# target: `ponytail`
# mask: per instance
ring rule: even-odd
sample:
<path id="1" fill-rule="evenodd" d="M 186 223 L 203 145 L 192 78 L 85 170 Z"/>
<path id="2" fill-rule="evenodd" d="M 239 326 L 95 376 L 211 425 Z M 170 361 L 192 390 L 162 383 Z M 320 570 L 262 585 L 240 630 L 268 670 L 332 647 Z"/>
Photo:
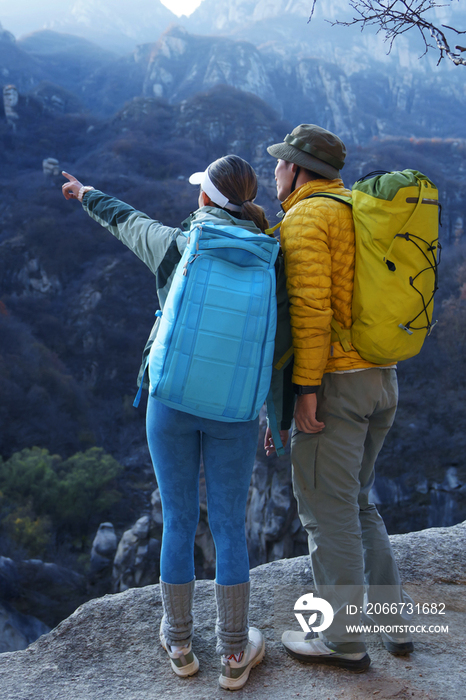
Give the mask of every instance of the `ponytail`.
<path id="1" fill-rule="evenodd" d="M 269 226 L 265 213 L 262 207 L 254 203 L 258 187 L 256 173 L 250 164 L 238 156 L 228 155 L 211 164 L 208 170 L 209 178 L 215 186 L 230 201 L 224 206 L 225 210 L 244 220 L 252 221 L 261 231 L 265 231 Z M 234 209 L 229 209 L 228 204 L 234 205 Z"/>
<path id="2" fill-rule="evenodd" d="M 252 201 L 247 201 L 242 203 L 241 210 L 241 218 L 245 220 L 250 220 L 254 222 L 259 229 L 263 232 L 269 228 L 269 223 L 267 219 L 263 208 L 256 204 Z"/>

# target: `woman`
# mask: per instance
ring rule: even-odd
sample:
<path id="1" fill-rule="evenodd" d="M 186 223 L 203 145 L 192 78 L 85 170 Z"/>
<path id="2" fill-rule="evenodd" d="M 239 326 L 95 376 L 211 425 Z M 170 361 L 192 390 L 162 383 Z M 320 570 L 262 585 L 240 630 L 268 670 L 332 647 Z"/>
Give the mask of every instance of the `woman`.
<path id="1" fill-rule="evenodd" d="M 169 407 L 149 395 L 146 423 L 148 442 L 162 501 L 164 523 L 160 566 L 162 599 L 164 613 L 160 630 L 160 640 L 170 659 L 173 670 L 178 676 L 189 676 L 197 672 L 199 665 L 191 647 L 193 631 L 192 607 L 194 588 L 194 542 L 199 516 L 199 474 L 201 450 L 205 474 L 209 523 L 216 549 L 217 653 L 221 655 L 220 686 L 232 690 L 239 689 L 246 683 L 250 670 L 264 657 L 264 638 L 260 631 L 248 626 L 249 591 L 249 566 L 245 530 L 245 515 L 248 492 L 258 440 L 258 420 L 228 423 L 198 417 Z M 144 261 L 156 276 L 159 301 L 162 309 L 177 265 L 186 246 L 186 238 L 180 229 L 166 227 L 120 201 L 82 184 L 71 175 L 62 173 L 69 180 L 62 188 L 65 199 L 79 199 L 87 213 L 123 242 Z M 199 209 L 181 224 L 184 231 L 189 230 L 193 224 L 201 223 L 239 226 L 253 233 L 263 232 L 268 225 L 263 209 L 253 202 L 257 192 L 257 178 L 251 166 L 238 156 L 228 155 L 212 163 L 205 172 L 191 175 L 190 184 L 200 184 Z M 279 278 L 277 288 L 282 299 L 281 308 L 287 316 L 287 302 L 284 279 Z M 289 419 L 281 422 L 281 438 L 287 442 Z M 146 357 L 157 331 L 157 323 L 143 352 Z M 139 383 L 146 381 L 142 370 Z"/>

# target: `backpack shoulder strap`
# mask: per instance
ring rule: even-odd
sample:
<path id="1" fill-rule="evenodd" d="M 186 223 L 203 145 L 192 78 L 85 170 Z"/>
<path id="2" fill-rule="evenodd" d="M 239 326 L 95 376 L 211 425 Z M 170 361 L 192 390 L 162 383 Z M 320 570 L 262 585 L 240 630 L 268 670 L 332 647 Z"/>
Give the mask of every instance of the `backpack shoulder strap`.
<path id="1" fill-rule="evenodd" d="M 352 207 L 352 199 L 350 196 L 327 193 L 321 192 L 323 193 L 315 193 L 308 196 L 304 199 L 319 197 L 326 198 L 342 202 Z"/>
<path id="2" fill-rule="evenodd" d="M 332 316 L 331 327 L 331 342 L 333 343 L 339 341 L 341 344 L 345 352 L 348 352 L 352 350 L 351 343 L 351 328 L 347 329 L 342 328 L 338 322 Z"/>
<path id="3" fill-rule="evenodd" d="M 272 227 L 265 230 L 264 232 L 266 235 L 274 237 L 274 234 L 277 229 L 279 229 L 282 224 L 282 221 L 279 222 L 279 223 Z"/>
<path id="4" fill-rule="evenodd" d="M 282 456 L 286 453 L 281 439 L 276 415 L 275 406 L 273 399 L 273 395 L 272 388 L 270 388 L 266 401 L 267 403 L 267 416 L 268 424 L 270 428 L 272 435 L 273 442 L 278 456 Z"/>
<path id="5" fill-rule="evenodd" d="M 352 348 L 351 343 L 351 329 L 343 329 L 333 316 L 332 318 L 331 325 L 331 343 L 338 342 L 339 341 L 345 352 L 349 352 Z M 352 198 L 348 196 L 328 193 L 315 193 L 305 198 L 321 197 L 339 201 L 352 207 Z"/>

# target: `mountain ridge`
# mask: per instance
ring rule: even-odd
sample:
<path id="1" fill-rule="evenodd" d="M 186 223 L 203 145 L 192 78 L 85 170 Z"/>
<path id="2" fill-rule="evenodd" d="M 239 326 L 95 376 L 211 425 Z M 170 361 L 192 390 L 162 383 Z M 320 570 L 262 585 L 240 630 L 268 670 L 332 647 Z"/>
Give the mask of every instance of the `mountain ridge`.
<path id="1" fill-rule="evenodd" d="M 74 42 L 82 52 L 70 71 L 65 48 L 66 36 L 47 31 L 34 34 L 18 42 L 4 41 L 0 43 L 0 70 L 3 62 L 9 78 L 22 92 L 44 80 L 61 85 L 76 96 L 91 112 L 104 117 L 113 114 L 128 101 L 140 97 L 161 97 L 174 104 L 221 83 L 260 96 L 284 118 L 292 123 L 310 122 L 318 123 L 353 143 L 364 143 L 368 138 L 407 135 L 414 137 L 462 137 L 464 130 L 463 112 L 466 106 L 466 95 L 461 73 L 449 73 L 447 81 L 444 74 L 393 73 L 382 67 L 347 73 L 337 62 L 309 56 L 282 56 L 271 47 L 260 49 L 252 43 L 231 38 L 191 34 L 181 25 L 171 25 L 156 42 L 140 45 L 136 51 L 121 57 L 99 49 L 89 42 L 79 39 Z M 22 66 L 23 75 L 18 74 L 18 66 Z M 15 65 L 15 73 L 9 71 Z"/>
<path id="2" fill-rule="evenodd" d="M 436 69 L 438 57 L 436 50 L 430 51 L 420 62 L 419 58 L 424 52 L 424 44 L 419 40 L 415 29 L 398 37 L 390 51 L 383 32 L 378 32 L 376 27 L 367 26 L 362 33 L 359 26 L 347 27 L 331 26 L 337 20 L 351 21 L 353 16 L 345 0 L 318 0 L 311 21 L 309 21 L 312 5 L 306 1 L 270 0 L 204 0 L 190 16 L 177 17 L 158 0 L 152 0 L 149 10 L 144 0 L 134 0 L 129 7 L 123 0 L 96 0 L 92 4 L 79 0 L 73 0 L 68 6 L 58 2 L 41 5 L 39 10 L 27 0 L 17 0 L 1 17 L 4 27 L 18 36 L 36 30 L 46 28 L 85 36 L 121 54 L 133 51 L 138 44 L 155 42 L 172 23 L 180 24 L 191 33 L 223 35 L 252 42 L 257 47 L 273 46 L 275 51 L 284 50 L 290 54 L 301 52 L 305 56 L 322 57 L 340 64 L 345 72 L 356 71 L 373 63 L 392 69 L 409 70 L 426 74 L 433 69 L 447 71 L 454 68 L 447 59 Z M 437 24 L 455 25 L 460 29 L 466 25 L 466 13 L 460 5 L 451 3 L 434 8 L 427 16 Z"/>

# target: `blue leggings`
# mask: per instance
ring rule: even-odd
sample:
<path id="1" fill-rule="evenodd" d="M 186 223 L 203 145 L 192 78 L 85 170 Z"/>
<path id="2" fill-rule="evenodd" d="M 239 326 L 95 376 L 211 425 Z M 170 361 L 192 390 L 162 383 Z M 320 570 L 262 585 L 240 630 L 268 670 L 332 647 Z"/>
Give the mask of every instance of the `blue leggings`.
<path id="1" fill-rule="evenodd" d="M 247 582 L 249 578 L 249 563 L 245 531 L 245 516 L 248 493 L 258 441 L 258 421 L 228 423 L 201 418 L 167 407 L 155 398 L 149 396 L 146 420 L 148 444 L 161 497 L 163 513 L 163 531 L 160 570 L 162 581 L 174 584 L 189 583 L 194 577 L 194 541 L 199 518 L 199 478 L 201 450 L 204 464 L 209 522 L 216 549 L 216 582 L 224 586 Z"/>

